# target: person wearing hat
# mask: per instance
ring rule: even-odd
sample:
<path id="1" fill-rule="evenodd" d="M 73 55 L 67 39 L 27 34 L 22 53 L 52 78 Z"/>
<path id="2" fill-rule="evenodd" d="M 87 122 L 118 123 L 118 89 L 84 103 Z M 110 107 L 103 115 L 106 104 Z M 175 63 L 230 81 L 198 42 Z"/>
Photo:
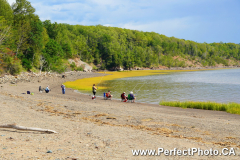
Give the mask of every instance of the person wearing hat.
<path id="1" fill-rule="evenodd" d="M 123 102 L 126 102 L 127 101 L 127 97 L 124 91 L 121 95 L 121 98 Z"/>
<path id="2" fill-rule="evenodd" d="M 131 91 L 129 95 L 128 96 L 128 100 L 132 100 L 134 103 L 136 98 L 134 95 L 132 91 Z"/>

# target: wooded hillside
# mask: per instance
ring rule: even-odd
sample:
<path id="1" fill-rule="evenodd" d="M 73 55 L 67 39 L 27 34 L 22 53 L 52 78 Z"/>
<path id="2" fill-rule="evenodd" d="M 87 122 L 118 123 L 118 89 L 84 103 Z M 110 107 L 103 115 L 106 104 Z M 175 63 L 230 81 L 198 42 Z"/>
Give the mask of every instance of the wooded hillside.
<path id="1" fill-rule="evenodd" d="M 222 64 L 226 66 L 230 65 L 229 62 L 230 58 L 233 65 L 238 65 L 238 60 L 240 60 L 240 45 L 232 43 L 198 43 L 193 41 L 169 37 L 153 32 L 145 32 L 114 27 L 106 27 L 101 25 L 93 26 L 74 25 L 53 23 L 49 20 L 42 22 L 35 13 L 35 10 L 27 0 L 17 0 L 11 7 L 6 0 L 0 0 L 0 73 L 7 72 L 14 74 L 19 73 L 22 69 L 29 70 L 51 70 L 61 72 L 65 71 L 67 63 L 66 59 L 78 57 L 84 62 L 92 63 L 102 69 L 113 69 L 120 66 L 128 69 L 136 66 L 141 67 L 157 67 L 160 65 L 170 67 L 188 67 L 187 60 L 193 62 L 192 67 L 196 64 L 200 64 L 203 66 L 214 66 L 218 64 Z"/>

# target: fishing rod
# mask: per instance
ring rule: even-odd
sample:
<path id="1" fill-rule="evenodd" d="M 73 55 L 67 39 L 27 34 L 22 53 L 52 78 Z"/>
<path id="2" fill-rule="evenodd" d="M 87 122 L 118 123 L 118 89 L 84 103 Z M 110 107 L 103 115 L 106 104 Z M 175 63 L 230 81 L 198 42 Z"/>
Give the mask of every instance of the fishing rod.
<path id="1" fill-rule="evenodd" d="M 137 94 L 140 90 L 146 83 L 146 80 L 139 88 L 136 92 L 136 96 Z"/>
<path id="2" fill-rule="evenodd" d="M 133 92 L 136 87 L 142 83 L 137 83 L 132 90 L 128 91 L 131 92 L 132 91 Z M 138 92 L 146 82 L 146 80 L 139 88 L 136 93 L 138 93 Z"/>
<path id="3" fill-rule="evenodd" d="M 101 79 L 97 85 L 97 89 L 100 82 L 101 82 L 104 75 L 103 75 Z"/>
<path id="4" fill-rule="evenodd" d="M 136 87 L 137 86 L 141 83 L 137 83 L 133 89 L 130 91 L 133 91 Z"/>
<path id="5" fill-rule="evenodd" d="M 142 83 L 137 83 L 132 90 L 128 91 L 131 92 L 129 91 L 134 91 L 135 88 L 140 84 Z"/>
<path id="6" fill-rule="evenodd" d="M 99 84 L 102 80 L 102 78 L 106 75 L 103 75 L 98 84 L 97 85 L 97 89 Z M 104 74 L 106 73 L 104 69 Z"/>

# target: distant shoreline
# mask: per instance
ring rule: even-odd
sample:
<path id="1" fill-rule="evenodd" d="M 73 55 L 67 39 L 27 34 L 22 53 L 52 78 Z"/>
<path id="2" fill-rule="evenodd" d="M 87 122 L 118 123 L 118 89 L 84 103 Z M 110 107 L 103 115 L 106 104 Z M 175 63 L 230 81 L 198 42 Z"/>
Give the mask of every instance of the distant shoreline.
<path id="1" fill-rule="evenodd" d="M 148 68 L 138 69 L 141 70 L 195 70 L 210 69 L 229 69 L 240 68 L 240 66 L 218 66 L 220 67 L 212 66 L 209 66 L 205 67 L 174 67 L 166 68 L 168 67 L 164 68 L 158 68 L 156 67 Z M 139 70 L 137 69 L 131 69 L 134 70 Z M 102 73 L 104 70 L 101 70 Z M 123 70 L 126 71 L 130 71 L 128 70 Z"/>
<path id="2" fill-rule="evenodd" d="M 57 79 L 66 80 L 62 82 L 64 83 L 68 81 L 68 80 L 61 77 L 64 75 L 71 78 L 70 82 L 71 81 L 79 80 L 77 79 L 73 79 L 70 77 L 76 77 L 75 74 L 77 75 L 94 74 L 99 74 L 101 77 L 103 73 L 100 72 L 111 72 L 113 73 L 118 71 L 102 70 L 95 71 L 97 70 L 95 70 L 91 72 L 76 71 L 72 71 L 60 73 L 50 72 L 35 73 L 33 72 L 22 72 L 21 74 L 17 75 L 3 74 L 5 75 L 0 76 L 0 84 L 11 83 L 11 84 L 15 84 L 21 82 L 27 83 L 35 81 L 40 81 L 46 79 Z M 123 70 L 126 71 L 157 71 L 155 70 L 164 71 L 175 71 L 173 70 L 180 71 L 184 71 L 188 70 L 192 71 L 197 70 L 195 71 L 202 70 L 221 69 L 235 69 L 240 68 L 240 66 L 225 66 L 223 67 L 188 67 L 184 68 L 180 67 L 162 68 L 146 68 L 139 70 Z"/>

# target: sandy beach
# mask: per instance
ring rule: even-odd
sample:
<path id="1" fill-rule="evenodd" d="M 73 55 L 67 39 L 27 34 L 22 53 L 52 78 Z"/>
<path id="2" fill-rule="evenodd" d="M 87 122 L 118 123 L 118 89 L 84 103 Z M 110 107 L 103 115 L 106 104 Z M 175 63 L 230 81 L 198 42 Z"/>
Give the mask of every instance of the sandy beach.
<path id="1" fill-rule="evenodd" d="M 231 114 L 219 111 L 211 111 L 192 109 L 186 109 L 142 103 L 126 103 L 119 100 L 105 100 L 99 96 L 96 100 L 92 100 L 90 96 L 77 93 L 72 89 L 67 88 L 65 96 L 61 92 L 61 84 L 66 81 L 72 81 L 78 79 L 102 75 L 98 73 L 78 73 L 66 78 L 45 79 L 40 82 L 36 79 L 30 82 L 22 82 L 15 84 L 0 84 L 0 125 L 16 123 L 18 125 L 28 127 L 34 127 L 53 130 L 59 132 L 56 134 L 50 134 L 33 131 L 23 131 L 11 129 L 0 128 L 0 159 L 65 159 L 120 159 L 118 160 L 127 159 L 240 159 L 240 115 Z M 132 150 L 158 150 L 158 148 L 163 148 L 167 150 L 172 150 L 176 148 L 179 150 L 185 150 L 189 148 L 199 148 L 203 150 L 208 150 L 212 149 L 221 152 L 223 148 L 234 148 L 236 155 L 226 156 L 198 156 L 197 152 L 194 156 L 166 156 L 162 154 L 159 156 L 133 156 Z M 49 85 L 51 90 L 49 94 L 38 92 L 39 86 L 45 87 Z M 25 94 L 30 90 L 34 95 Z M 114 95 L 114 99 L 121 96 Z M 97 96 L 103 95 L 97 92 Z"/>

